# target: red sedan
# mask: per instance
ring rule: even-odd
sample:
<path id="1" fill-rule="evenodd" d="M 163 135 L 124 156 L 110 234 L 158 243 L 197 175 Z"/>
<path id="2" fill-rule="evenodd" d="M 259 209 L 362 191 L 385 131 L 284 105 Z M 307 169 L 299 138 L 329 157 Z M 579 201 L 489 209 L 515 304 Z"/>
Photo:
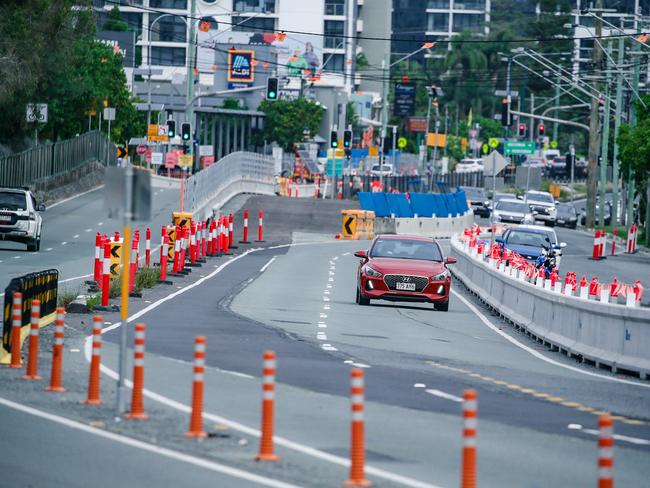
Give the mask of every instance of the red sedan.
<path id="1" fill-rule="evenodd" d="M 379 235 L 373 241 L 369 251 L 356 251 L 355 256 L 361 258 L 358 275 L 356 301 L 359 305 L 368 305 L 371 299 L 380 299 L 392 301 L 431 302 L 435 310 L 448 311 L 451 277 L 447 265 L 457 262 L 453 257 L 445 258 L 440 244 L 433 238 L 418 236 L 390 235 Z"/>

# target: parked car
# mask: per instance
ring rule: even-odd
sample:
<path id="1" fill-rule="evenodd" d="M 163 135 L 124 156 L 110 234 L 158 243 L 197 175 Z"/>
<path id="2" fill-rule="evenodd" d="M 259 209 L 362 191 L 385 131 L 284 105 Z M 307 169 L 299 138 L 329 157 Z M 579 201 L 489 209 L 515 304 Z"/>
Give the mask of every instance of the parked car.
<path id="1" fill-rule="evenodd" d="M 399 235 L 379 235 L 373 241 L 368 251 L 356 251 L 355 256 L 361 259 L 357 273 L 356 304 L 369 305 L 372 299 L 379 299 L 391 301 L 422 302 L 432 303 L 435 310 L 448 312 L 451 277 L 447 265 L 457 262 L 454 257 L 445 258 L 441 245 L 431 237 Z"/>
<path id="2" fill-rule="evenodd" d="M 529 206 L 529 205 L 522 201 L 515 199 L 504 199 L 495 202 L 494 218 L 495 223 L 534 224 L 535 216 Z"/>
<path id="3" fill-rule="evenodd" d="M 454 171 L 457 173 L 468 173 L 480 171 L 483 171 L 484 167 L 482 159 L 478 158 L 467 158 L 463 159 L 456 164 Z"/>
<path id="4" fill-rule="evenodd" d="M 549 236 L 544 228 L 535 229 L 524 226 L 507 229 L 501 236 L 496 238 L 495 241 L 506 249 L 516 252 L 529 261 L 534 262 L 545 251 L 547 252 L 554 247 Z M 559 246 L 563 247 L 561 242 Z"/>
<path id="5" fill-rule="evenodd" d="M 543 222 L 549 226 L 554 226 L 556 222 L 557 214 L 554 197 L 549 192 L 535 191 L 532 190 L 525 193 L 523 201 L 530 205 L 531 209 L 536 212 L 535 219 Z"/>
<path id="6" fill-rule="evenodd" d="M 489 217 L 490 215 L 489 203 L 485 190 L 479 187 L 460 187 L 459 189 L 465 192 L 468 203 L 474 214 L 483 217 Z"/>
<path id="7" fill-rule="evenodd" d="M 0 240 L 12 241 L 26 244 L 27 251 L 35 252 L 40 250 L 42 223 L 42 219 L 39 212 L 46 210 L 43 203 L 38 204 L 34 195 L 29 189 L 21 188 L 0 188 Z"/>
<path id="8" fill-rule="evenodd" d="M 556 206 L 557 210 L 556 225 L 570 228 L 575 229 L 577 225 L 578 216 L 576 208 L 572 204 L 566 203 L 558 203 Z"/>

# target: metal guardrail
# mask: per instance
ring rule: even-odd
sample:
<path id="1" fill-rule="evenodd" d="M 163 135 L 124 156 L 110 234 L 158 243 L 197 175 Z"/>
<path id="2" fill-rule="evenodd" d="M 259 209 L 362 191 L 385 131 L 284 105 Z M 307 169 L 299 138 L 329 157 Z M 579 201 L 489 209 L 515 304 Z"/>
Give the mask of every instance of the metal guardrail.
<path id="1" fill-rule="evenodd" d="M 246 183 L 250 184 L 249 191 L 254 192 L 255 185 L 263 185 L 272 189 L 274 182 L 274 160 L 270 157 L 256 153 L 240 151 L 229 154 L 206 169 L 195 174 L 185 181 L 184 200 L 184 207 L 186 211 L 197 212 L 212 202 L 218 200 L 230 187 L 237 186 L 242 189 L 247 185 L 240 185 Z"/>
<path id="2" fill-rule="evenodd" d="M 0 158 L 0 186 L 25 186 L 41 182 L 47 179 L 62 175 L 98 160 L 105 165 L 117 165 L 116 147 L 99 131 L 93 131 L 81 135 L 76 138 L 39 146 L 19 153 Z"/>

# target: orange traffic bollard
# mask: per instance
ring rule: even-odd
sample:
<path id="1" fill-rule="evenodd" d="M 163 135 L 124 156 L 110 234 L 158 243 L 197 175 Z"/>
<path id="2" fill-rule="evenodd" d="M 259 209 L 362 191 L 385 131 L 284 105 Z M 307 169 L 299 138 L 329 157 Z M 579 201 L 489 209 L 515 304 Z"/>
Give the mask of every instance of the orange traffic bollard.
<path id="1" fill-rule="evenodd" d="M 40 300 L 33 299 L 31 307 L 30 334 L 29 339 L 29 352 L 26 375 L 22 377 L 27 380 L 40 380 L 41 378 L 38 374 L 38 363 L 39 341 L 40 317 Z"/>
<path id="2" fill-rule="evenodd" d="M 262 210 L 260 210 L 258 216 L 258 238 L 255 242 L 265 242 L 263 239 L 263 215 L 264 215 Z"/>
<path id="3" fill-rule="evenodd" d="M 371 482 L 365 478 L 365 456 L 364 421 L 364 373 L 362 369 L 355 368 L 351 370 L 351 444 L 350 457 L 351 459 L 349 479 L 345 481 L 344 486 L 349 487 L 366 487 L 371 486 Z"/>
<path id="4" fill-rule="evenodd" d="M 13 293 L 12 308 L 12 318 L 11 341 L 11 354 L 10 367 L 15 369 L 22 368 L 21 349 L 21 337 L 22 315 L 22 294 L 18 292 Z"/>
<path id="5" fill-rule="evenodd" d="M 206 340 L 204 336 L 197 336 L 195 339 L 194 364 L 192 392 L 192 407 L 189 430 L 185 435 L 188 437 L 202 438 L 206 438 L 207 434 L 203 429 L 203 404 L 204 382 L 205 362 Z"/>
<path id="6" fill-rule="evenodd" d="M 52 361 L 50 386 L 46 388 L 46 391 L 55 392 L 64 392 L 65 390 L 62 386 L 62 364 L 63 348 L 64 326 L 64 319 L 65 311 L 63 307 L 57 307 L 56 312 L 53 352 Z"/>
<path id="7" fill-rule="evenodd" d="M 239 241 L 240 243 L 245 244 L 249 244 L 248 237 L 248 222 L 249 214 L 248 209 L 244 209 L 243 214 L 243 235 L 242 240 Z"/>
<path id="8" fill-rule="evenodd" d="M 85 404 L 98 405 L 102 403 L 100 397 L 100 370 L 101 360 L 102 330 L 103 320 L 102 316 L 96 315 L 93 318 L 93 326 L 92 355 L 89 373 L 89 381 L 87 398 Z"/>
<path id="9" fill-rule="evenodd" d="M 614 462 L 613 449 L 614 445 L 613 432 L 613 419 L 608 415 L 603 415 L 599 417 L 598 460 L 598 488 L 613 488 L 614 484 L 613 477 L 613 468 Z"/>
<path id="10" fill-rule="evenodd" d="M 145 241 L 145 264 L 148 269 L 151 265 L 151 232 L 149 227 L 146 228 Z"/>
<path id="11" fill-rule="evenodd" d="M 274 351 L 267 351 L 264 353 L 263 366 L 263 390 L 262 413 L 262 421 L 259 453 L 255 459 L 259 461 L 277 461 L 278 457 L 274 452 L 273 434 L 274 430 L 274 400 L 275 386 L 276 356 Z"/>
<path id="12" fill-rule="evenodd" d="M 144 411 L 143 395 L 144 377 L 144 362 L 145 340 L 145 325 L 140 323 L 135 325 L 134 352 L 133 386 L 132 395 L 131 410 L 127 417 L 130 419 L 138 419 L 145 420 L 149 418 Z"/>
<path id="13" fill-rule="evenodd" d="M 102 286 L 101 305 L 105 307 L 109 305 L 110 279 L 111 250 L 111 246 L 110 241 L 106 240 L 104 243 L 103 263 Z"/>
<path id="14" fill-rule="evenodd" d="M 475 488 L 477 483 L 476 468 L 476 445 L 477 423 L 477 393 L 474 389 L 464 390 L 462 409 L 463 415 L 463 440 L 461 470 L 461 488 Z"/>

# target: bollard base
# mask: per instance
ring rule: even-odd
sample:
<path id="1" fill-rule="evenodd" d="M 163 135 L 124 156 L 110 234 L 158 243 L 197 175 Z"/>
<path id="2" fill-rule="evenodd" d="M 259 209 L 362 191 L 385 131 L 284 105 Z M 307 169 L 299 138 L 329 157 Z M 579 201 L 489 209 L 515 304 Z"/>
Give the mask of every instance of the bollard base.
<path id="1" fill-rule="evenodd" d="M 266 461 L 275 462 L 279 460 L 278 456 L 274 454 L 258 454 L 255 459 L 257 461 Z"/>
<path id="2" fill-rule="evenodd" d="M 37 380 L 42 380 L 42 377 L 38 375 L 24 375 L 22 378 L 22 379 L 27 380 L 34 380 L 39 381 Z"/>
<path id="3" fill-rule="evenodd" d="M 49 386 L 45 388 L 44 391 L 58 393 L 64 392 L 66 391 L 65 388 L 61 387 L 53 387 Z"/>
<path id="4" fill-rule="evenodd" d="M 350 480 L 346 480 L 343 484 L 344 487 L 354 488 L 359 487 L 368 487 L 372 486 L 372 484 L 369 480 L 365 479 L 348 479 Z"/>
<path id="5" fill-rule="evenodd" d="M 10 363 L 9 368 L 14 369 L 22 369 L 23 365 L 22 363 L 18 364 L 11 364 Z"/>
<path id="6" fill-rule="evenodd" d="M 140 420 L 148 420 L 149 418 L 149 416 L 143 413 L 131 413 L 126 416 L 127 419 Z"/>
<path id="7" fill-rule="evenodd" d="M 169 280 L 160 280 L 159 283 L 169 285 L 173 285 L 173 282 Z"/>
<path id="8" fill-rule="evenodd" d="M 250 244 L 251 242 L 252 241 L 244 240 L 240 240 L 239 243 L 242 244 Z"/>
<path id="9" fill-rule="evenodd" d="M 104 403 L 100 400 L 86 400 L 82 403 L 90 405 L 100 405 Z"/>
<path id="10" fill-rule="evenodd" d="M 129 297 L 138 298 L 142 298 L 142 296 L 143 296 L 141 292 L 130 292 L 129 295 Z"/>
<path id="11" fill-rule="evenodd" d="M 184 434 L 186 437 L 193 438 L 207 438 L 208 436 L 207 432 L 201 431 L 196 432 L 194 431 L 189 431 Z"/>
<path id="12" fill-rule="evenodd" d="M 263 243 L 267 241 L 263 240 L 255 240 L 254 242 L 259 243 Z"/>
<path id="13" fill-rule="evenodd" d="M 229 248 L 232 249 L 238 249 L 239 246 L 235 245 L 229 245 Z"/>
<path id="14" fill-rule="evenodd" d="M 119 311 L 119 306 L 113 305 L 109 305 L 105 306 L 101 305 L 98 305 L 94 307 L 95 312 L 96 311 L 112 312 L 116 312 Z"/>

